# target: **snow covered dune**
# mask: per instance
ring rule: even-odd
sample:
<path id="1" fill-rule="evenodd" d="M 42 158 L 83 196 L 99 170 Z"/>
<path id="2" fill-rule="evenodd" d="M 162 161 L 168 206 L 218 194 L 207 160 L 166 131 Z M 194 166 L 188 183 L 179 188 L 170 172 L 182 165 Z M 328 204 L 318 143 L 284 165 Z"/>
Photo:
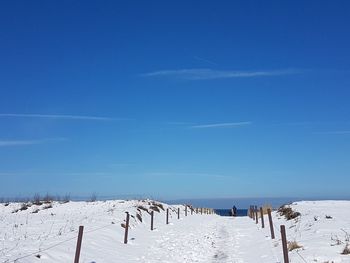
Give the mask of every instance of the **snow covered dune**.
<path id="1" fill-rule="evenodd" d="M 282 224 L 286 226 L 287 238 L 290 243 L 289 262 L 312 262 L 329 263 L 350 262 L 350 255 L 342 254 L 349 241 L 350 223 L 350 201 L 303 201 L 286 206 L 283 214 L 273 211 L 273 217 L 276 239 L 271 240 L 267 217 L 265 216 L 265 228 L 261 229 L 260 218 L 258 223 L 247 217 L 222 217 L 215 215 L 185 214 L 185 206 L 181 205 L 172 206 L 149 200 L 132 201 L 114 200 L 115 201 L 52 203 L 27 206 L 16 203 L 0 206 L 0 263 L 11 262 L 24 263 L 51 262 L 60 263 L 73 262 L 79 225 L 84 225 L 84 230 L 80 262 L 86 263 L 143 262 L 147 263 L 166 262 L 201 262 L 272 263 L 283 262 L 280 233 L 279 228 Z M 125 211 L 131 214 L 128 245 L 123 243 L 124 233 Z M 154 231 L 150 230 L 150 211 L 154 211 Z M 166 208 L 170 210 L 169 225 L 166 224 Z M 177 209 L 180 208 L 180 219 L 177 218 Z"/>
<path id="2" fill-rule="evenodd" d="M 295 212 L 300 213 L 296 218 L 288 220 L 278 212 L 274 212 L 274 221 L 278 230 L 281 224 L 286 225 L 287 238 L 289 242 L 293 242 L 302 247 L 291 251 L 290 250 L 289 255 L 291 262 L 335 262 L 350 262 L 350 255 L 343 255 L 344 248 L 350 243 L 350 201 L 304 201 L 300 202 L 296 202 L 288 206 Z M 276 236 L 280 237 L 279 231 L 277 230 Z"/>

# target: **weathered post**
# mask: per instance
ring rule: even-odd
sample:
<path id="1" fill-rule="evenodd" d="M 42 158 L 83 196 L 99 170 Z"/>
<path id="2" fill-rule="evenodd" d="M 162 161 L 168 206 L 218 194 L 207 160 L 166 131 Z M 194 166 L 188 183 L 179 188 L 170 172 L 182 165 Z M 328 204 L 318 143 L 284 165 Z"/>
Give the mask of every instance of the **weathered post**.
<path id="1" fill-rule="evenodd" d="M 286 226 L 282 225 L 280 227 L 281 232 L 282 244 L 284 259 L 284 263 L 289 263 L 288 251 L 287 244 L 286 234 L 285 227 Z"/>
<path id="2" fill-rule="evenodd" d="M 169 224 L 169 208 L 167 208 L 166 213 L 166 224 Z"/>
<path id="3" fill-rule="evenodd" d="M 130 217 L 129 212 L 126 212 L 126 218 L 125 231 L 124 240 L 124 244 L 127 244 L 128 240 L 128 235 L 129 225 L 129 221 Z"/>
<path id="4" fill-rule="evenodd" d="M 255 207 L 255 214 L 256 224 L 258 224 L 258 210 L 256 205 Z"/>
<path id="5" fill-rule="evenodd" d="M 79 226 L 78 238 L 77 240 L 76 251 L 75 256 L 74 263 L 79 263 L 80 253 L 81 249 L 81 245 L 82 241 L 83 233 L 84 226 Z"/>
<path id="6" fill-rule="evenodd" d="M 191 215 L 193 215 L 193 207 L 191 207 Z"/>
<path id="7" fill-rule="evenodd" d="M 180 219 L 180 208 L 178 208 L 178 214 L 177 212 L 178 216 L 178 219 Z"/>
<path id="8" fill-rule="evenodd" d="M 264 225 L 264 218 L 263 209 L 264 208 L 260 207 L 261 221 L 262 228 L 266 227 Z"/>
<path id="9" fill-rule="evenodd" d="M 185 216 L 187 216 L 187 205 L 185 205 Z"/>
<path id="10" fill-rule="evenodd" d="M 268 214 L 270 229 L 271 235 L 271 239 L 275 239 L 274 228 L 272 219 L 271 210 L 269 207 L 267 210 Z"/>
<path id="11" fill-rule="evenodd" d="M 203 209 L 202 207 L 200 211 L 201 215 L 203 214 Z"/>
<path id="12" fill-rule="evenodd" d="M 152 211 L 151 214 L 151 230 L 153 231 L 154 217 L 154 211 Z"/>

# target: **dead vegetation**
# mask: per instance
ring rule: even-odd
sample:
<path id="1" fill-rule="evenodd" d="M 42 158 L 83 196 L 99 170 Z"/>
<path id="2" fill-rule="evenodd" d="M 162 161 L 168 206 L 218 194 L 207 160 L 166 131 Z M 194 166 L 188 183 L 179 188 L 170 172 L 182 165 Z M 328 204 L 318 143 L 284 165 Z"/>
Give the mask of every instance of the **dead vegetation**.
<path id="1" fill-rule="evenodd" d="M 288 242 L 288 250 L 291 251 L 295 250 L 296 249 L 302 248 L 301 244 L 300 246 L 296 241 L 290 241 L 292 242 Z"/>
<path id="2" fill-rule="evenodd" d="M 140 205 L 136 207 L 138 208 L 136 209 L 142 210 L 148 212 L 148 209 L 145 207 Z"/>
<path id="3" fill-rule="evenodd" d="M 278 213 L 282 216 L 283 216 L 288 220 L 294 219 L 300 216 L 301 214 L 298 212 L 292 210 L 292 208 L 286 205 L 281 206 L 278 210 Z"/>
<path id="4" fill-rule="evenodd" d="M 155 206 L 159 208 L 164 211 L 165 211 L 164 206 L 160 203 L 154 202 L 153 200 L 152 205 L 153 206 Z"/>
<path id="5" fill-rule="evenodd" d="M 157 212 L 160 212 L 159 208 L 156 206 L 150 206 L 150 209 Z"/>
<path id="6" fill-rule="evenodd" d="M 347 243 L 344 248 L 341 254 L 344 255 L 349 255 L 350 253 L 350 248 L 349 243 Z"/>

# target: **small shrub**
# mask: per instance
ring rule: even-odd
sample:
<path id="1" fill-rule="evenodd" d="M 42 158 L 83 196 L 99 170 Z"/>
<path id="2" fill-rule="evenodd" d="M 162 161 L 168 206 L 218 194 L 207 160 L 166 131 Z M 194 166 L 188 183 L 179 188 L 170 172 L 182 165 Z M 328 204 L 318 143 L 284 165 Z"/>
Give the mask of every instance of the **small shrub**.
<path id="1" fill-rule="evenodd" d="M 347 243 L 343 250 L 341 254 L 346 255 L 350 254 L 350 247 L 348 243 Z"/>
<path id="2" fill-rule="evenodd" d="M 49 195 L 49 193 L 47 193 L 43 199 L 44 203 L 49 204 L 47 203 L 51 203 L 54 199 L 53 196 Z"/>
<path id="3" fill-rule="evenodd" d="M 326 215 L 325 218 L 328 219 L 332 219 L 333 217 L 329 215 Z"/>
<path id="4" fill-rule="evenodd" d="M 23 203 L 20 208 L 19 210 L 22 211 L 26 210 L 31 206 L 29 204 Z"/>
<path id="5" fill-rule="evenodd" d="M 52 208 L 52 204 L 51 203 L 46 205 L 42 208 L 43 210 L 47 209 Z"/>
<path id="6" fill-rule="evenodd" d="M 126 228 L 126 224 L 125 223 L 121 223 L 121 227 Z"/>
<path id="7" fill-rule="evenodd" d="M 296 241 L 292 241 L 288 243 L 288 250 L 291 251 L 295 249 L 302 248 L 301 244 L 300 246 Z"/>
<path id="8" fill-rule="evenodd" d="M 62 199 L 61 203 L 64 203 L 62 204 L 67 203 L 70 201 L 70 194 L 66 194 Z"/>
<path id="9" fill-rule="evenodd" d="M 38 213 L 39 211 L 39 209 L 35 209 L 31 212 L 34 213 Z"/>
<path id="10" fill-rule="evenodd" d="M 93 202 L 97 201 L 97 194 L 96 193 L 92 193 L 90 197 L 90 200 L 88 201 Z"/>
<path id="11" fill-rule="evenodd" d="M 39 194 L 37 193 L 35 194 L 34 195 L 32 203 L 35 205 L 40 205 L 38 206 L 42 205 L 41 198 Z"/>
<path id="12" fill-rule="evenodd" d="M 284 205 L 285 206 L 281 206 L 278 210 L 278 211 L 281 216 L 285 216 L 286 220 L 289 220 L 294 219 L 300 216 L 301 214 L 298 212 L 291 210 L 293 209 L 289 207 Z"/>

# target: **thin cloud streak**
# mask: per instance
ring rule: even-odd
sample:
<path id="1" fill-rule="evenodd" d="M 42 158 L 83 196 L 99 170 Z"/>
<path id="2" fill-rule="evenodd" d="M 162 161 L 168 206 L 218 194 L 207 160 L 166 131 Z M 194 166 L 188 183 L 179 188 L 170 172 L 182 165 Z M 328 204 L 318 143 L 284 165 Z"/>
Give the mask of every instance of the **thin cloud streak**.
<path id="1" fill-rule="evenodd" d="M 295 74 L 302 72 L 299 70 L 288 69 L 284 70 L 259 71 L 241 71 L 223 70 L 201 69 L 181 69 L 177 70 L 163 70 L 145 73 L 140 76 L 149 77 L 173 77 L 182 79 L 195 80 L 217 79 L 232 78 L 249 78 L 260 77 L 277 76 Z"/>
<path id="2" fill-rule="evenodd" d="M 57 119 L 76 120 L 98 121 L 106 121 L 121 120 L 125 120 L 123 119 L 119 119 L 107 117 L 90 116 L 74 115 L 51 114 L 26 114 L 8 113 L 0 113 L 0 117 L 4 117 L 21 118 L 38 118 Z"/>
<path id="3" fill-rule="evenodd" d="M 240 122 L 222 123 L 208 124 L 198 125 L 190 126 L 190 128 L 195 129 L 215 128 L 230 127 L 237 127 L 250 125 L 253 123 L 249 121 L 246 122 Z"/>
<path id="4" fill-rule="evenodd" d="M 64 141 L 68 139 L 64 138 L 48 138 L 46 139 L 28 140 L 0 140 L 0 147 L 4 147 L 19 146 L 34 145 L 38 144 L 42 144 L 51 142 Z"/>
<path id="5" fill-rule="evenodd" d="M 199 61 L 207 63 L 212 65 L 213 66 L 217 66 L 218 64 L 208 59 L 202 58 L 203 57 L 194 56 L 193 58 Z"/>

